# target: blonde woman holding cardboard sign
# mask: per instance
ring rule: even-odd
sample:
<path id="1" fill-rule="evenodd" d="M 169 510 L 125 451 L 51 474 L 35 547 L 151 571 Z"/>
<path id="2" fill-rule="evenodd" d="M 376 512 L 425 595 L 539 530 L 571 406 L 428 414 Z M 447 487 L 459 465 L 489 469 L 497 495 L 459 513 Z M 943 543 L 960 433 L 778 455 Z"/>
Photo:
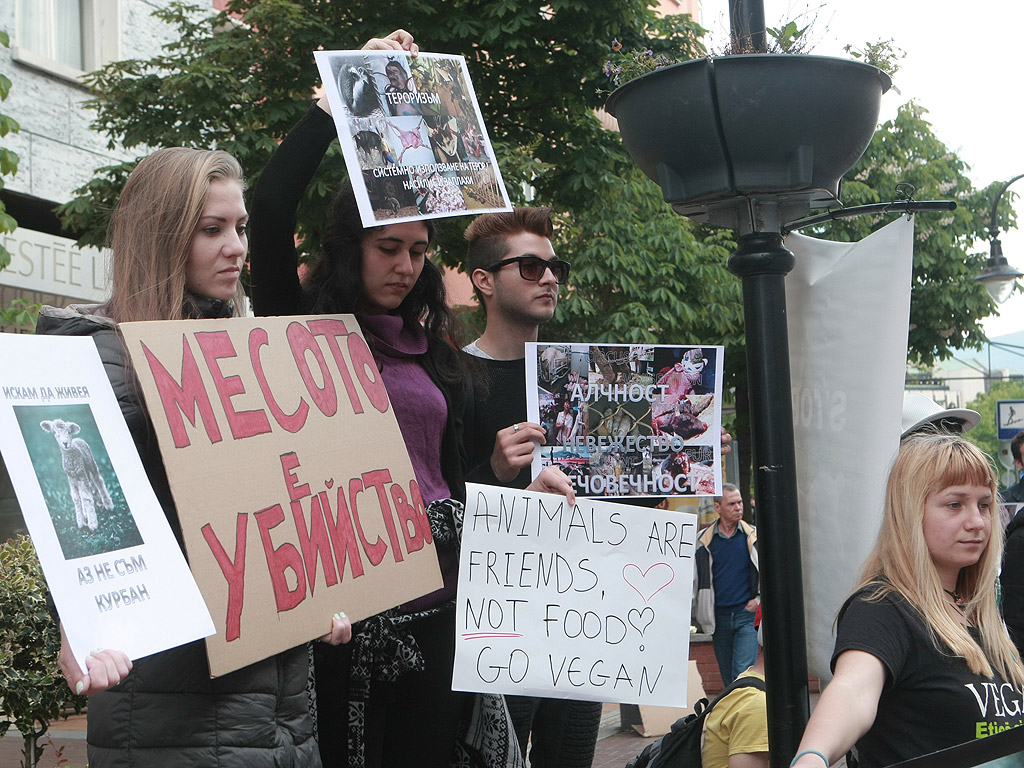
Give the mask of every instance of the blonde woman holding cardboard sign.
<path id="1" fill-rule="evenodd" d="M 113 253 L 113 294 L 104 305 L 42 308 L 37 333 L 93 337 L 149 478 L 178 542 L 182 541 L 180 525 L 157 443 L 117 328 L 118 322 L 230 317 L 242 307 L 238 278 L 246 256 L 248 216 L 244 203 L 242 170 L 234 158 L 221 151 L 172 148 L 158 151 L 141 162 L 129 178 L 111 218 L 107 239 Z M 88 756 L 92 768 L 134 766 L 243 768 L 320 766 L 307 697 L 308 653 L 305 645 L 211 680 L 204 641 L 197 641 L 131 662 L 122 651 L 94 650 L 82 671 L 64 640 L 60 664 L 71 689 L 91 697 L 88 716 Z M 351 637 L 351 625 L 343 616 L 325 621 L 325 641 L 339 643 Z"/>

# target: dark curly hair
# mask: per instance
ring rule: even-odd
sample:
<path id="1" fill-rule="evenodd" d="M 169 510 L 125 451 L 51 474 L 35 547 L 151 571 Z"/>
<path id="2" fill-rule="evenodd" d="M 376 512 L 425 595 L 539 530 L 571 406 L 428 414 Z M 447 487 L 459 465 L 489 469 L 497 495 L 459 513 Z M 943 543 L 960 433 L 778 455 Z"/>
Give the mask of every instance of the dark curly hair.
<path id="1" fill-rule="evenodd" d="M 330 217 L 322 235 L 321 251 L 303 281 L 303 287 L 311 300 L 311 312 L 321 314 L 356 312 L 365 294 L 361 275 L 362 261 L 362 242 L 372 229 L 363 227 L 354 193 L 350 183 L 346 183 L 336 196 Z M 427 333 L 429 342 L 427 354 L 439 376 L 447 383 L 460 382 L 463 372 L 463 363 L 454 346 L 457 330 L 457 319 L 447 303 L 442 273 L 430 259 L 424 259 L 423 269 L 416 283 L 398 308 L 397 313 L 408 323 L 422 322 Z M 423 220 L 430 242 L 435 232 L 432 220 Z"/>

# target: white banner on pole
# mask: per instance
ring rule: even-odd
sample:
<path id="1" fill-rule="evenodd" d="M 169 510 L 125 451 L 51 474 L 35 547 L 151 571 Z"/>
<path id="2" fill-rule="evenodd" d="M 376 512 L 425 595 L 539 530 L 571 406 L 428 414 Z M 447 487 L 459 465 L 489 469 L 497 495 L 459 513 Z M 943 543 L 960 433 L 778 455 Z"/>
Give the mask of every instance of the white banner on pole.
<path id="1" fill-rule="evenodd" d="M 785 242 L 796 256 L 796 265 L 786 283 L 805 609 L 810 673 L 830 679 L 829 664 L 834 645 L 833 625 L 836 613 L 858 580 L 860 569 L 875 540 L 881 519 L 885 480 L 899 441 L 908 338 L 914 223 L 904 216 L 858 243 L 831 242 L 792 233 Z"/>

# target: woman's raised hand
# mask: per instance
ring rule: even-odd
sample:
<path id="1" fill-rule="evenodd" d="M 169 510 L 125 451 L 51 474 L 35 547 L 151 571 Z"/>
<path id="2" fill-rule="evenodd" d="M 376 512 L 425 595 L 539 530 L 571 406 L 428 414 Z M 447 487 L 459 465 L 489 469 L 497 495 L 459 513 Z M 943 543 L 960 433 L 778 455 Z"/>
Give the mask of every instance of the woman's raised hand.
<path id="1" fill-rule="evenodd" d="M 402 50 L 410 52 L 414 58 L 419 52 L 419 47 L 415 42 L 412 34 L 402 29 L 399 29 L 382 38 L 372 38 L 366 42 L 362 48 L 365 50 Z"/>

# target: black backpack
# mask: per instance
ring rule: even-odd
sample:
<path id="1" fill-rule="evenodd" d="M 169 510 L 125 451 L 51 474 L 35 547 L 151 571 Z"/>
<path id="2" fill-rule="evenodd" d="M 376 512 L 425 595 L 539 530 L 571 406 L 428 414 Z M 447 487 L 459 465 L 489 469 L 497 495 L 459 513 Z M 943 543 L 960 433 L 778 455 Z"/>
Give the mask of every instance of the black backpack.
<path id="1" fill-rule="evenodd" d="M 709 704 L 707 698 L 701 698 L 694 706 L 695 712 L 678 720 L 673 724 L 669 733 L 648 745 L 634 760 L 627 764 L 626 768 L 700 768 L 702 764 L 701 758 L 702 736 L 705 719 L 716 704 L 735 690 L 746 687 L 753 687 L 765 691 L 765 682 L 755 677 L 743 677 L 736 680 L 727 687 Z"/>

